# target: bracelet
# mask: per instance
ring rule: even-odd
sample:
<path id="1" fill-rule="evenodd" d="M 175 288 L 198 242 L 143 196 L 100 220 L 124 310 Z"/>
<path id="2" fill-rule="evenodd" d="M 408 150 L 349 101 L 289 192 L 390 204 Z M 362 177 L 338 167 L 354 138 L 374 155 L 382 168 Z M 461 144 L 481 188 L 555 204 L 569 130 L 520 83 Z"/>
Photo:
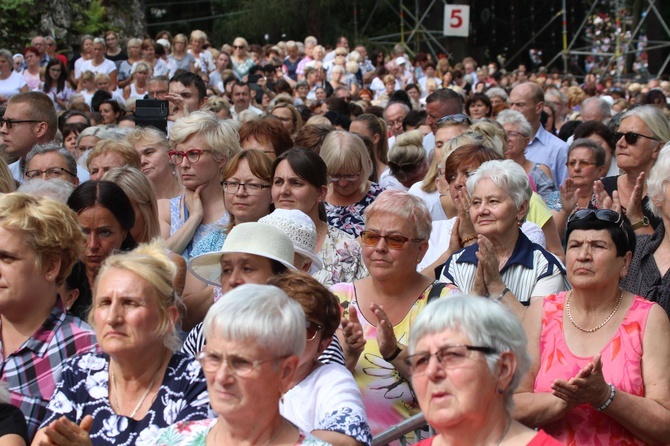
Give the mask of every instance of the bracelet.
<path id="1" fill-rule="evenodd" d="M 396 359 L 403 350 L 397 345 L 396 344 L 396 349 L 393 354 L 389 357 L 383 357 L 384 360 L 389 363 Z"/>
<path id="2" fill-rule="evenodd" d="M 506 293 L 510 292 L 511 290 L 507 287 L 505 287 L 501 293 L 496 299 L 499 303 L 502 300 Z"/>
<path id="3" fill-rule="evenodd" d="M 462 245 L 463 245 L 468 242 L 475 240 L 478 237 L 476 233 L 475 235 L 470 236 L 460 240 L 461 244 Z"/>
<path id="4" fill-rule="evenodd" d="M 610 383 L 609 385 L 611 391 L 610 395 L 608 399 L 605 403 L 595 409 L 598 411 L 602 411 L 606 409 L 612 402 L 614 398 L 616 391 L 616 389 L 614 385 Z"/>

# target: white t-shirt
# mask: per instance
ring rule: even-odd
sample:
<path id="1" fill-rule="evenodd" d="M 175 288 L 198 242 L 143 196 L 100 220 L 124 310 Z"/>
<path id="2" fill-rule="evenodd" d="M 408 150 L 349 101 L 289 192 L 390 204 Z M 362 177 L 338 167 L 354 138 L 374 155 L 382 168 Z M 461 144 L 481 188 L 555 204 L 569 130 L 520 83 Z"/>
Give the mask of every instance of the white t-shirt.
<path id="1" fill-rule="evenodd" d="M 311 432 L 315 430 L 327 430 L 342 433 L 350 436 L 365 444 L 369 444 L 371 439 L 365 409 L 360 391 L 352 374 L 343 366 L 336 364 L 323 364 L 285 394 L 280 404 L 280 413 L 300 429 L 306 432 Z"/>
<path id="2" fill-rule="evenodd" d="M 85 61 L 81 64 L 80 73 L 87 71 L 91 71 L 95 74 L 103 73 L 109 75 L 113 72 L 117 70 L 116 65 L 113 61 L 105 58 L 100 65 L 94 66 L 92 59 Z M 77 74 L 75 71 L 75 77 Z"/>
<path id="3" fill-rule="evenodd" d="M 388 166 L 380 175 L 378 184 L 385 190 L 396 190 L 407 191 L 408 189 L 393 176 Z"/>
<path id="4" fill-rule="evenodd" d="M 24 76 L 14 71 L 12 71 L 9 77 L 4 80 L 0 80 L 0 96 L 8 98 L 16 94 L 20 93 L 21 88 L 27 85 L 26 78 L 25 80 Z"/>
<path id="5" fill-rule="evenodd" d="M 442 206 L 440 199 L 440 195 L 438 191 L 430 192 L 426 192 L 421 189 L 424 181 L 419 181 L 411 186 L 408 191 L 411 194 L 423 199 L 429 209 L 431 216 L 433 222 L 441 220 L 447 220 L 447 217 Z"/>

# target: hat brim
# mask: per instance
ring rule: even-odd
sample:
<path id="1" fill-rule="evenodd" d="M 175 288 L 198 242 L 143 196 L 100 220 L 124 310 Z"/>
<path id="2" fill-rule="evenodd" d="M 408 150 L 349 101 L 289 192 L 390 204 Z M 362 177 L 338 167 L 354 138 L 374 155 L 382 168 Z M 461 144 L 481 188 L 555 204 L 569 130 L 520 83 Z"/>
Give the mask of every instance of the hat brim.
<path id="1" fill-rule="evenodd" d="M 298 247 L 294 247 L 295 253 L 303 256 L 309 258 L 312 262 L 312 266 L 316 268 L 316 272 L 323 268 L 323 263 L 320 257 L 313 252 Z"/>

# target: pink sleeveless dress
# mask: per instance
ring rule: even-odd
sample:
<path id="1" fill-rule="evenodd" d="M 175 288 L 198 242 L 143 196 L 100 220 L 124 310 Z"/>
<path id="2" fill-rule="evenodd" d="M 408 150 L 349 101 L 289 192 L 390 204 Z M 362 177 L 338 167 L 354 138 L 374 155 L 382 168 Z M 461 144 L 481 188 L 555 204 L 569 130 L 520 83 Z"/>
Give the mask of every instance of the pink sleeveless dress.
<path id="1" fill-rule="evenodd" d="M 651 307 L 655 304 L 635 295 L 633 302 L 617 332 L 601 351 L 604 375 L 606 382 L 614 384 L 617 390 L 638 396 L 645 396 L 645 390 L 642 375 L 642 343 L 647 320 Z M 540 351 L 541 361 L 534 388 L 535 393 L 551 392 L 551 385 L 555 379 L 568 379 L 572 377 L 591 360 L 591 357 L 583 357 L 573 354 L 568 347 L 563 330 L 563 311 L 566 291 L 555 295 L 547 296 L 544 301 Z M 585 404 L 577 407 L 560 420 L 542 427 L 545 431 L 566 445 L 609 445 L 613 444 L 642 445 L 646 444 L 606 414 L 596 411 L 591 405 Z"/>

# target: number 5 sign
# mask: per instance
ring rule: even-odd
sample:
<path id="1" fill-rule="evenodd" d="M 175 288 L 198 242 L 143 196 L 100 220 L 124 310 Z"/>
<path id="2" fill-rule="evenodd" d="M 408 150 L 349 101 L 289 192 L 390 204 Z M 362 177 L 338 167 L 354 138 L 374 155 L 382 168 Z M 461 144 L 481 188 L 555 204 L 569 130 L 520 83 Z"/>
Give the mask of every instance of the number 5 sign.
<path id="1" fill-rule="evenodd" d="M 444 36 L 456 36 L 465 37 L 469 36 L 469 25 L 470 5 L 445 5 L 444 24 L 443 32 Z"/>

